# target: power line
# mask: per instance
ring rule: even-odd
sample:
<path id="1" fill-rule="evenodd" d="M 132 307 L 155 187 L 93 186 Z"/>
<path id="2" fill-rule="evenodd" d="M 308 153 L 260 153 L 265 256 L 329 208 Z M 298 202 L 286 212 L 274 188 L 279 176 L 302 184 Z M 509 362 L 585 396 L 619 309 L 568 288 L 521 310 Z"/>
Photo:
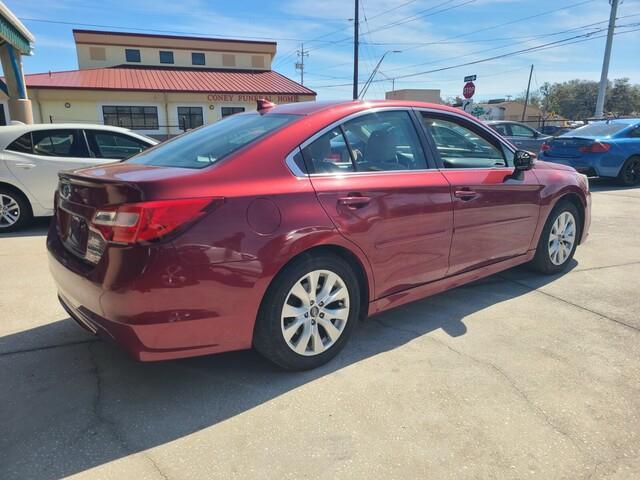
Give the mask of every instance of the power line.
<path id="1" fill-rule="evenodd" d="M 496 46 L 486 49 L 479 50 L 460 56 L 451 57 L 438 59 L 433 61 L 419 63 L 390 69 L 386 69 L 386 73 L 393 71 L 404 70 L 421 66 L 440 63 L 455 59 L 468 57 L 474 55 L 508 47 L 515 45 L 527 43 L 529 39 L 538 38 L 543 38 L 566 34 L 584 29 L 589 28 L 597 24 L 606 23 L 608 20 L 589 24 L 573 28 L 550 33 L 537 35 L 534 37 L 525 37 L 526 40 L 514 43 L 510 42 L 504 45 Z M 600 28 L 588 33 L 592 34 L 604 31 L 604 28 Z M 332 77 L 335 79 L 347 79 L 346 75 L 341 77 Z M 636 15 L 629 15 L 624 17 L 638 16 Z M 509 40 L 508 38 L 504 40 Z"/>
<path id="2" fill-rule="evenodd" d="M 598 38 L 602 38 L 606 35 L 598 35 L 594 36 L 593 33 L 588 33 L 532 47 L 515 51 L 482 59 L 455 65 L 419 72 L 401 75 L 393 78 L 399 79 L 410 78 L 453 69 L 477 64 L 526 53 L 541 51 L 587 41 L 593 40 Z M 329 88 L 345 86 L 350 84 L 336 84 L 332 85 L 318 85 L 313 88 Z M 616 32 L 615 35 L 620 35 L 640 31 L 640 27 L 635 29 L 628 30 L 621 32 Z M 377 82 L 384 80 L 375 80 Z M 632 24 L 628 26 L 636 26 Z"/>

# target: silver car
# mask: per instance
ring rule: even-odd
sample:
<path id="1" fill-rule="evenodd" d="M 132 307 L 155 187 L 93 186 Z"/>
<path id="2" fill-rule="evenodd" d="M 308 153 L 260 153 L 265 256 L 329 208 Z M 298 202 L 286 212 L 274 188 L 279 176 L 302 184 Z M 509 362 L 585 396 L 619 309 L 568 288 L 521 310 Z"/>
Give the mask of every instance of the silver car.
<path id="1" fill-rule="evenodd" d="M 537 154 L 540 150 L 541 145 L 554 137 L 543 134 L 536 130 L 522 123 L 511 121 L 488 121 L 487 124 L 514 145 L 520 149 L 530 151 Z"/>

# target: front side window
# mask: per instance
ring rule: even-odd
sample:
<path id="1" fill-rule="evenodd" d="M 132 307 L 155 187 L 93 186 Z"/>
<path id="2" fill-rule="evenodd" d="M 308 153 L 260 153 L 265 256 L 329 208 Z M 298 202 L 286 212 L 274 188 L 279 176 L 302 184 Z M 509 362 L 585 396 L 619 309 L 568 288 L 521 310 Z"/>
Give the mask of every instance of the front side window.
<path id="1" fill-rule="evenodd" d="M 122 127 L 131 129 L 146 130 L 158 130 L 158 109 L 154 106 L 105 106 L 102 107 L 104 124 Z"/>
<path id="2" fill-rule="evenodd" d="M 428 133 L 432 138 L 445 168 L 486 168 L 508 166 L 502 148 L 487 139 L 480 133 L 464 124 L 423 113 L 422 122 Z"/>
<path id="3" fill-rule="evenodd" d="M 75 130 L 60 129 L 62 130 L 41 130 L 32 132 L 33 153 L 37 155 L 64 157 L 88 157 L 84 142 L 77 134 Z"/>
<path id="4" fill-rule="evenodd" d="M 32 144 L 31 133 L 27 133 L 12 142 L 6 149 L 9 150 L 22 153 L 32 153 Z"/>
<path id="5" fill-rule="evenodd" d="M 245 107 L 221 107 L 221 112 L 222 118 L 238 113 L 241 113 L 245 111 Z"/>
<path id="6" fill-rule="evenodd" d="M 525 126 L 516 124 L 510 124 L 512 135 L 518 137 L 535 138 L 535 131 Z"/>
<path id="7" fill-rule="evenodd" d="M 154 148 L 141 153 L 127 161 L 133 163 L 160 166 L 187 168 L 203 168 L 211 165 L 223 158 L 299 118 L 299 115 L 281 114 L 267 114 L 252 113 L 242 115 L 232 116 L 202 128 L 188 132 L 172 139 Z"/>
<path id="8" fill-rule="evenodd" d="M 640 138 L 640 124 L 630 131 L 628 136 L 631 138 Z"/>
<path id="9" fill-rule="evenodd" d="M 174 62 L 174 56 L 172 51 L 160 51 L 159 53 L 159 57 L 160 63 L 165 64 L 173 64 Z"/>
<path id="10" fill-rule="evenodd" d="M 125 58 L 126 62 L 132 62 L 137 63 L 141 62 L 141 59 L 140 50 L 136 49 L 125 49 Z"/>
<path id="11" fill-rule="evenodd" d="M 87 130 L 85 131 L 90 150 L 94 157 L 98 158 L 121 159 L 126 159 L 147 149 L 150 145 L 138 139 L 118 133 L 96 130 Z"/>
<path id="12" fill-rule="evenodd" d="M 177 111 L 179 123 L 179 128 L 182 130 L 187 130 L 191 129 L 196 128 L 203 125 L 203 111 L 202 107 L 178 107 Z"/>
<path id="13" fill-rule="evenodd" d="M 204 53 L 196 52 L 192 52 L 191 57 L 192 55 L 192 64 L 195 65 L 205 65 L 205 55 Z"/>
<path id="14" fill-rule="evenodd" d="M 351 153 L 340 128 L 338 127 L 322 135 L 307 146 L 302 149 L 302 155 L 310 173 L 342 173 L 355 171 L 352 160 Z"/>

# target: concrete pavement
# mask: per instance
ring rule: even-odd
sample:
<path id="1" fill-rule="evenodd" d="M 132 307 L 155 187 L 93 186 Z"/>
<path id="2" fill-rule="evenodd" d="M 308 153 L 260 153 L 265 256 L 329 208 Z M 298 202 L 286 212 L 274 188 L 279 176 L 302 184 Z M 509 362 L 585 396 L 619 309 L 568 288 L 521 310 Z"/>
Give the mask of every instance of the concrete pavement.
<path id="1" fill-rule="evenodd" d="M 640 188 L 622 189 L 609 182 L 593 182 L 593 222 L 589 241 L 579 248 L 572 269 L 563 276 L 541 277 L 521 267 L 389 312 L 361 324 L 346 349 L 330 364 L 311 372 L 289 373 L 278 370 L 251 351 L 156 364 L 135 364 L 115 347 L 92 338 L 77 327 L 58 304 L 47 269 L 42 222 L 25 234 L 0 239 L 0 479 L 102 478 L 171 479 L 255 478 L 442 479 L 640 479 Z"/>

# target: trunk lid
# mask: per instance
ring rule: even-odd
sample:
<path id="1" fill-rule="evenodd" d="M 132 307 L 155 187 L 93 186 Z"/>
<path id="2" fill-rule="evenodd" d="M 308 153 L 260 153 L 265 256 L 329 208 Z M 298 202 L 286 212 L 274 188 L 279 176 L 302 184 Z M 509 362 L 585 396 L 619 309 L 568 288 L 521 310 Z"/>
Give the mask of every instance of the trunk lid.
<path id="1" fill-rule="evenodd" d="M 87 168 L 74 171 L 60 172 L 55 204 L 55 221 L 58 234 L 65 248 L 76 256 L 92 263 L 98 263 L 107 244 L 91 225 L 96 211 L 102 207 L 140 202 L 164 195 L 178 194 L 167 186 L 176 183 L 176 177 L 193 175 L 193 170 L 121 163 L 107 166 Z"/>
<path id="2" fill-rule="evenodd" d="M 590 145 L 595 142 L 592 138 L 576 137 L 568 137 L 560 136 L 562 137 L 557 137 L 548 142 L 551 148 L 545 152 L 545 156 L 549 157 L 566 158 L 577 158 L 583 155 L 580 151 L 580 148 Z"/>

